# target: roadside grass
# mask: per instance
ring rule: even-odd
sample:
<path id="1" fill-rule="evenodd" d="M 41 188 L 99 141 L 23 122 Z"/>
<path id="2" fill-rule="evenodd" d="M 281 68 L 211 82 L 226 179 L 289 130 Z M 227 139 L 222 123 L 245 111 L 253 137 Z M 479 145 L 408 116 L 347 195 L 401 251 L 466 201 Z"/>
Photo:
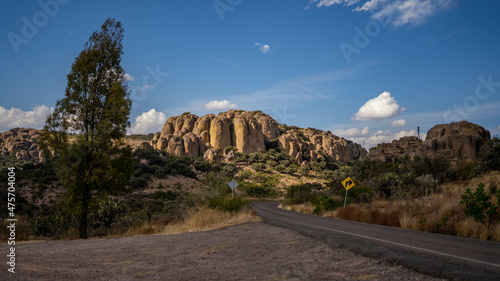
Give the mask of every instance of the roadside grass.
<path id="1" fill-rule="evenodd" d="M 142 235 L 165 234 L 179 234 L 189 232 L 193 232 L 204 231 L 227 226 L 259 221 L 260 219 L 252 208 L 248 207 L 244 207 L 238 212 L 231 213 L 203 207 L 196 211 L 190 211 L 185 216 L 174 221 L 170 221 L 167 216 L 153 216 L 150 221 L 141 221 L 137 220 L 131 221 L 123 220 L 113 225 L 104 234 L 102 229 L 95 229 L 89 230 L 90 237 L 97 238 L 107 238 L 126 237 Z M 29 226 L 18 221 L 16 232 L 16 241 L 40 241 L 40 237 L 30 235 Z M 59 235 L 58 240 L 71 240 L 78 239 L 78 230 L 75 228 L 70 228 Z M 8 237 L 8 233 L 3 233 L 2 238 Z M 6 239 L 2 239 L 2 243 L 6 242 Z M 47 238 L 42 238 L 42 240 L 50 240 Z M 1 222 L 2 225 L 7 222 Z"/>
<path id="2" fill-rule="evenodd" d="M 485 240 L 500 241 L 500 221 L 488 227 L 470 217 L 465 217 L 464 208 L 460 203 L 461 195 L 468 187 L 475 191 L 479 183 L 483 182 L 487 186 L 492 183 L 497 183 L 500 178 L 500 172 L 496 171 L 468 180 L 443 184 L 439 193 L 435 193 L 425 197 L 417 198 L 377 199 L 369 203 L 359 204 L 350 204 L 345 207 L 340 207 L 333 211 L 327 211 L 321 212 L 321 216 L 348 220 L 403 228 L 407 229 L 446 234 Z M 314 206 L 308 203 L 294 205 L 280 204 L 281 208 L 308 214 L 314 214 Z"/>

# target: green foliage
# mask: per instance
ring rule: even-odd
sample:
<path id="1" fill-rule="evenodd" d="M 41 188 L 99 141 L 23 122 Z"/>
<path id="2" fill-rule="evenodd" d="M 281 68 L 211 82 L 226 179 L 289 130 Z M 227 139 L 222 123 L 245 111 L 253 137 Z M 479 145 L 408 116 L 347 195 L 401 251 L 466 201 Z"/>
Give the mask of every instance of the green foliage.
<path id="1" fill-rule="evenodd" d="M 236 153 L 237 149 L 233 146 L 228 146 L 224 148 L 224 154 L 227 154 L 231 152 L 231 151 L 235 151 Z"/>
<path id="2" fill-rule="evenodd" d="M 251 166 L 253 170 L 258 171 L 264 170 L 265 169 L 265 165 L 262 163 L 253 163 Z"/>
<path id="3" fill-rule="evenodd" d="M 287 167 L 284 172 L 291 175 L 297 172 L 298 169 L 296 165 L 292 165 L 294 166 Z"/>
<path id="4" fill-rule="evenodd" d="M 303 184 L 293 185 L 289 186 L 285 195 L 285 198 L 287 198 L 291 204 L 298 204 L 310 201 L 313 196 L 313 190 L 318 190 L 322 189 L 322 185 L 318 183 L 305 183 Z"/>
<path id="5" fill-rule="evenodd" d="M 16 168 L 22 167 L 28 164 L 34 165 L 33 164 L 33 163 L 29 161 L 20 160 L 16 158 L 13 156 L 0 156 L 0 171 L 1 171 L 9 167 L 18 167 Z"/>
<path id="6" fill-rule="evenodd" d="M 193 167 L 197 170 L 203 172 L 207 172 L 212 170 L 213 168 L 211 163 L 210 162 L 203 159 L 199 159 L 193 162 Z"/>
<path id="7" fill-rule="evenodd" d="M 76 58 L 67 77 L 67 85 L 64 98 L 57 101 L 54 112 L 48 116 L 46 123 L 38 141 L 40 146 L 49 157 L 55 155 L 59 163 L 58 170 L 62 184 L 66 187 L 70 205 L 75 213 L 79 215 L 79 233 L 81 238 L 87 238 L 88 214 L 93 195 L 103 196 L 124 191 L 134 170 L 131 149 L 125 145 L 124 139 L 126 130 L 129 125 L 129 116 L 132 104 L 125 76 L 125 72 L 120 64 L 123 52 L 122 42 L 124 29 L 121 24 L 113 19 L 107 19 L 99 32 L 94 32 L 86 44 L 83 51 Z M 73 132 L 79 132 L 78 136 L 69 141 L 69 135 Z"/>
<path id="8" fill-rule="evenodd" d="M 498 220 L 498 205 L 491 202 L 491 196 L 486 193 L 484 189 L 485 185 L 482 183 L 480 183 L 476 191 L 472 193 L 469 187 L 461 196 L 460 204 L 464 205 L 464 211 L 467 217 L 472 216 L 475 221 L 483 223 L 485 225 L 490 226 L 494 221 Z"/>
<path id="9" fill-rule="evenodd" d="M 487 151 L 483 157 L 482 161 L 487 168 L 495 170 L 500 170 L 500 139 L 497 135 L 487 142 Z"/>
<path id="10" fill-rule="evenodd" d="M 246 195 L 251 197 L 266 198 L 272 197 L 276 197 L 277 194 L 275 190 L 271 187 L 266 185 L 249 182 L 249 183 L 242 183 L 240 189 L 243 190 Z"/>
<path id="11" fill-rule="evenodd" d="M 320 196 L 314 197 L 309 201 L 315 206 L 314 212 L 316 215 L 320 215 L 323 211 L 332 211 L 339 207 L 340 207 L 344 204 L 341 201 L 331 197 L 321 194 Z"/>
<path id="12" fill-rule="evenodd" d="M 90 214 L 90 221 L 94 227 L 100 227 L 102 226 L 108 228 L 114 223 L 117 222 L 120 215 L 124 209 L 123 205 L 109 199 L 105 199 L 100 201 L 99 201 L 94 212 Z"/>
<path id="13" fill-rule="evenodd" d="M 449 219 L 449 218 L 450 217 L 446 216 L 444 217 L 443 217 L 440 221 L 436 223 L 433 229 L 434 232 L 436 232 L 440 230 L 440 228 L 445 227 Z"/>
<path id="14" fill-rule="evenodd" d="M 248 201 L 239 197 L 235 197 L 233 198 L 226 196 L 216 196 L 214 197 L 210 197 L 207 201 L 207 206 L 212 209 L 216 209 L 220 211 L 235 213 L 241 210 L 243 207 L 248 205 L 249 203 Z"/>
<path id="15" fill-rule="evenodd" d="M 432 175 L 428 174 L 424 175 L 421 175 L 415 179 L 417 187 L 418 188 L 417 193 L 421 193 L 418 195 L 422 195 L 427 196 L 430 192 L 435 191 L 438 186 L 438 180 L 433 177 Z"/>
<path id="16" fill-rule="evenodd" d="M 311 168 L 307 165 L 303 166 L 302 165 L 299 169 L 298 167 L 298 173 L 301 175 L 305 176 L 309 175 L 309 174 L 311 170 Z"/>

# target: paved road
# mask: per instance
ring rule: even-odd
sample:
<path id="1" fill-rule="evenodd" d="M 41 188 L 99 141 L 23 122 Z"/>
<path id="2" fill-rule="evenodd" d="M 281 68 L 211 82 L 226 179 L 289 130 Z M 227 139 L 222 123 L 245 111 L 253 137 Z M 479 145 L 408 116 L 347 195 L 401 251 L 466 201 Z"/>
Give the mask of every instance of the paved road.
<path id="1" fill-rule="evenodd" d="M 253 207 L 266 223 L 293 229 L 302 233 L 325 241 L 333 246 L 347 248 L 361 254 L 375 258 L 380 258 L 403 265 L 424 273 L 455 280 L 500 280 L 500 243 L 422 232 L 349 221 L 313 216 L 278 208 L 278 202 L 253 202 Z"/>

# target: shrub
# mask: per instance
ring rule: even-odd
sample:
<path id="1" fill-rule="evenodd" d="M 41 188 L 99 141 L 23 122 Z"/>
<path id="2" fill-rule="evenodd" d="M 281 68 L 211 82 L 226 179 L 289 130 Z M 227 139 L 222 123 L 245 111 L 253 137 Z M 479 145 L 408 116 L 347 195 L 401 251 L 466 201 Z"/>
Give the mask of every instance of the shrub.
<path id="1" fill-rule="evenodd" d="M 293 174 L 297 172 L 297 168 L 293 166 L 289 167 L 288 166 L 285 170 L 285 173 L 289 174 Z"/>
<path id="2" fill-rule="evenodd" d="M 489 227 L 494 221 L 498 220 L 498 205 L 491 202 L 491 196 L 486 193 L 484 189 L 485 184 L 480 183 L 476 191 L 472 193 L 469 187 L 461 196 L 460 204 L 464 205 L 464 211 L 467 217 L 472 216 L 476 222 L 480 222 Z M 500 198 L 496 198 L 500 200 Z"/>
<path id="3" fill-rule="evenodd" d="M 295 204 L 306 202 L 310 200 L 312 196 L 312 191 L 315 189 L 322 189 L 322 185 L 318 183 L 306 183 L 302 184 L 289 186 L 285 196 L 285 198 L 289 199 L 290 203 Z"/>
<path id="4" fill-rule="evenodd" d="M 500 139 L 497 135 L 487 142 L 487 151 L 483 157 L 482 161 L 486 167 L 491 168 L 489 169 L 499 170 L 500 168 Z"/>
<path id="5" fill-rule="evenodd" d="M 227 154 L 231 152 L 232 151 L 236 151 L 236 148 L 233 146 L 228 146 L 224 148 L 224 154 Z"/>
<path id="6" fill-rule="evenodd" d="M 101 200 L 97 205 L 96 211 L 90 214 L 90 220 L 94 227 L 98 227 L 103 226 L 109 228 L 111 224 L 118 221 L 118 217 L 123 211 L 123 206 L 115 202 L 110 199 Z"/>
<path id="7" fill-rule="evenodd" d="M 282 172 L 286 169 L 286 166 L 282 164 L 277 164 L 279 165 L 276 165 L 275 169 L 277 170 L 275 171 Z"/>
<path id="8" fill-rule="evenodd" d="M 269 197 L 274 197 L 277 195 L 275 190 L 269 186 L 264 184 L 248 183 L 242 183 L 240 189 L 244 191 L 247 196 L 254 197 L 264 198 Z"/>
<path id="9" fill-rule="evenodd" d="M 420 189 L 422 189 L 417 192 L 418 195 L 423 195 L 427 196 L 429 191 L 433 191 L 437 188 L 438 184 L 438 180 L 433 177 L 432 175 L 428 174 L 424 175 L 421 175 L 415 179 L 416 183 Z"/>
<path id="10" fill-rule="evenodd" d="M 263 170 L 265 169 L 265 165 L 262 163 L 253 163 L 251 166 L 253 170 L 258 171 Z"/>
<path id="11" fill-rule="evenodd" d="M 303 166 L 299 168 L 298 169 L 298 173 L 304 176 L 308 175 L 311 170 L 311 169 L 308 165 L 304 165 L 306 166 Z"/>
<path id="12" fill-rule="evenodd" d="M 235 213 L 241 210 L 243 207 L 248 205 L 249 203 L 248 201 L 239 197 L 229 198 L 231 197 L 223 196 L 215 196 L 217 197 L 212 197 L 208 199 L 207 204 L 208 207 L 212 209 L 216 209 L 221 211 Z"/>
<path id="13" fill-rule="evenodd" d="M 311 199 L 311 203 L 315 206 L 315 208 L 313 212 L 318 215 L 322 213 L 320 212 L 327 211 L 332 211 L 341 206 L 342 206 L 342 202 L 338 200 L 328 196 L 321 194 L 321 196 L 318 196 Z"/>
<path id="14" fill-rule="evenodd" d="M 211 170 L 212 169 L 212 165 L 207 161 L 203 159 L 199 159 L 193 162 L 193 166 L 196 170 L 204 172 L 207 172 Z"/>

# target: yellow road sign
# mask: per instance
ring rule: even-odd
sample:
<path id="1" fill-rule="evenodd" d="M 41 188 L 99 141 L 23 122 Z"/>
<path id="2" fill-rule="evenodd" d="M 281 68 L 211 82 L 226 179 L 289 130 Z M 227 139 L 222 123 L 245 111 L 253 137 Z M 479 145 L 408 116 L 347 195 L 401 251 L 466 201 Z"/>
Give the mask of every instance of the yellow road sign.
<path id="1" fill-rule="evenodd" d="M 342 182 L 343 187 L 347 190 L 348 190 L 356 185 L 354 184 L 353 180 L 349 177 L 347 178 L 343 181 Z"/>

